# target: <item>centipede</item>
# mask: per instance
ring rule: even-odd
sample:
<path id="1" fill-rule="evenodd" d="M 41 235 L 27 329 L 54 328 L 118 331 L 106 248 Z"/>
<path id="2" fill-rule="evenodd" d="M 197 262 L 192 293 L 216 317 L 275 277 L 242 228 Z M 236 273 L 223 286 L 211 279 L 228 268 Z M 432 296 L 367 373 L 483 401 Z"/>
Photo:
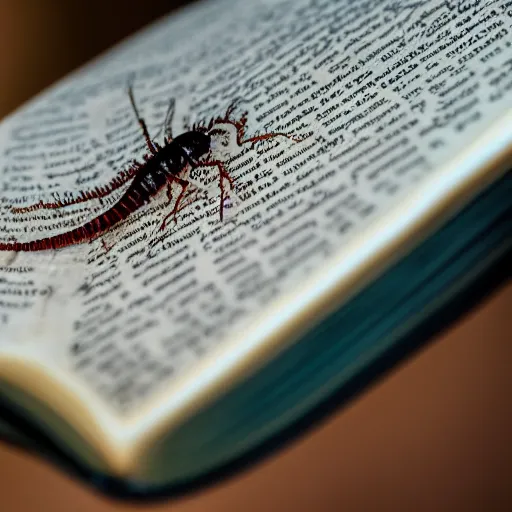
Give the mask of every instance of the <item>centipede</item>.
<path id="1" fill-rule="evenodd" d="M 233 114 L 237 101 L 232 102 L 223 116 L 212 117 L 208 123 L 201 121 L 193 125 L 191 129 L 173 137 L 172 125 L 175 109 L 175 98 L 170 100 L 164 122 L 164 139 L 161 145 L 150 137 L 146 122 L 139 112 L 133 90 L 133 84 L 128 84 L 127 91 L 132 110 L 139 125 L 147 147 L 147 152 L 140 163 L 134 160 L 127 171 L 120 172 L 116 177 L 106 184 L 89 191 L 81 192 L 74 197 L 46 202 L 42 200 L 31 205 L 11 208 L 13 214 L 21 214 L 40 209 L 49 209 L 62 208 L 92 200 L 105 198 L 130 182 L 125 191 L 108 209 L 85 223 L 66 232 L 26 242 L 0 242 L 0 251 L 26 252 L 61 249 L 69 246 L 93 241 L 119 224 L 150 201 L 166 187 L 167 209 L 174 202 L 174 206 L 164 218 L 159 229 L 164 230 L 168 221 L 172 217 L 177 223 L 177 215 L 190 183 L 185 177 L 188 171 L 195 168 L 215 168 L 218 173 L 220 222 L 224 220 L 224 207 L 226 196 L 226 186 L 233 192 L 235 183 L 223 161 L 213 155 L 212 141 L 215 134 L 223 132 L 218 125 L 233 125 L 236 130 L 236 143 L 240 146 L 251 144 L 277 137 L 285 137 L 297 143 L 303 139 L 286 133 L 270 132 L 247 137 L 245 132 L 249 113 L 244 111 L 238 119 Z M 173 190 L 175 184 L 180 185 L 180 191 L 175 201 Z"/>

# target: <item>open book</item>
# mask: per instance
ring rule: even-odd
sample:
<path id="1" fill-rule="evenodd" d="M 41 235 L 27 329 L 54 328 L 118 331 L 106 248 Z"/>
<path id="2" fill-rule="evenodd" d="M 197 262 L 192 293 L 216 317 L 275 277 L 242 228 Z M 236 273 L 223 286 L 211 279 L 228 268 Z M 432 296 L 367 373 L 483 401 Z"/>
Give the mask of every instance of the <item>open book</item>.
<path id="1" fill-rule="evenodd" d="M 200 2 L 145 29 L 35 98 L 0 124 L 0 430 L 6 438 L 32 448 L 105 491 L 130 497 L 178 492 L 230 471 L 293 435 L 335 398 L 338 404 L 418 345 L 470 303 L 501 281 L 511 249 L 512 75 L 512 8 L 509 1 L 406 1 L 214 0 Z M 135 205 L 129 214 L 118 213 L 123 196 Z"/>

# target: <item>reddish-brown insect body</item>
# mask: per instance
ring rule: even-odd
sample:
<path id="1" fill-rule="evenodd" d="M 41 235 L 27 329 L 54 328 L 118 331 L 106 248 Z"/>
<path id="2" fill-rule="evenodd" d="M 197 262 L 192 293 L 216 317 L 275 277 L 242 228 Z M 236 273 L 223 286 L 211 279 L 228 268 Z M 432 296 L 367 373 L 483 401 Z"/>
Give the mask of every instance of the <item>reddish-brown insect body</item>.
<path id="1" fill-rule="evenodd" d="M 61 234 L 28 242 L 16 242 L 0 243 L 0 251 L 36 251 L 61 248 L 92 240 L 125 219 L 145 204 L 167 185 L 167 196 L 170 204 L 172 200 L 172 185 L 176 182 L 182 187 L 172 210 L 163 220 L 161 227 L 163 230 L 169 217 L 174 216 L 174 221 L 190 182 L 180 176 L 189 167 L 216 167 L 219 172 L 220 204 L 219 209 L 222 222 L 225 195 L 224 180 L 228 182 L 232 191 L 234 184 L 222 161 L 212 158 L 211 135 L 217 131 L 213 129 L 215 124 L 230 124 L 236 127 L 238 145 L 257 142 L 277 136 L 283 136 L 295 141 L 300 140 L 283 133 L 268 133 L 244 139 L 245 125 L 247 121 L 246 112 L 240 120 L 231 120 L 232 106 L 227 111 L 224 117 L 211 120 L 208 126 L 194 125 L 193 129 L 173 138 L 171 128 L 175 101 L 171 101 L 165 120 L 165 144 L 161 147 L 151 139 L 145 121 L 140 116 L 134 100 L 132 88 L 129 87 L 128 94 L 134 111 L 146 141 L 149 151 L 143 163 L 134 162 L 129 171 L 121 174 L 105 186 L 89 192 L 82 193 L 76 198 L 52 202 L 40 202 L 29 206 L 13 208 L 13 213 L 23 213 L 42 208 L 46 209 L 59 208 L 87 201 L 91 199 L 106 197 L 132 179 L 131 184 L 117 202 L 106 211 L 83 225 Z"/>

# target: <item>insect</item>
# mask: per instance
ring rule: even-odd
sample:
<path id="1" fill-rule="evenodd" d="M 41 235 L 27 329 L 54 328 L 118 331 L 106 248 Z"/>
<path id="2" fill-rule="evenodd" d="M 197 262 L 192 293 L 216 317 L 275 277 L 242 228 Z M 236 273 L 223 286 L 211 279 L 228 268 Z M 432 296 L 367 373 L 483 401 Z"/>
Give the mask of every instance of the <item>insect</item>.
<path id="1" fill-rule="evenodd" d="M 284 133 L 265 133 L 244 139 L 247 120 L 247 111 L 237 120 L 231 117 L 234 107 L 234 103 L 228 108 L 224 117 L 212 118 L 207 126 L 203 123 L 194 124 L 193 128 L 173 138 L 171 125 L 174 113 L 175 102 L 171 99 L 164 123 L 164 142 L 162 146 L 150 138 L 146 123 L 139 113 L 134 97 L 132 84 L 128 88 L 128 94 L 131 105 L 146 142 L 149 152 L 142 163 L 134 162 L 129 171 L 119 175 L 107 185 L 82 194 L 77 198 L 47 202 L 40 202 L 29 206 L 12 208 L 13 213 L 21 213 L 43 208 L 59 208 L 107 196 L 132 179 L 131 183 L 122 196 L 109 209 L 82 225 L 64 233 L 28 242 L 0 242 L 0 251 L 37 251 L 61 248 L 93 240 L 125 219 L 131 214 L 146 204 L 167 185 L 168 206 L 173 200 L 172 186 L 175 182 L 181 186 L 181 190 L 170 213 L 166 215 L 160 227 L 163 231 L 169 218 L 173 215 L 175 219 L 190 182 L 182 177 L 189 168 L 204 167 L 215 167 L 219 174 L 220 202 L 219 211 L 222 222 L 225 196 L 225 181 L 234 191 L 234 183 L 222 161 L 213 157 L 212 136 L 224 131 L 214 127 L 218 124 L 230 124 L 236 127 L 236 140 L 238 145 L 266 140 L 280 135 L 296 142 L 303 140 Z"/>

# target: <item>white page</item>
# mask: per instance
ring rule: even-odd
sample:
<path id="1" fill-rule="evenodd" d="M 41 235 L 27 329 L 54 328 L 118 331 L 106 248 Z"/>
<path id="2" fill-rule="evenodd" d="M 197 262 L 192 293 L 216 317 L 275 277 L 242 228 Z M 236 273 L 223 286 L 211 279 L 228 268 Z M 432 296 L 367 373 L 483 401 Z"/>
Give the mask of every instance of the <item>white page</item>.
<path id="1" fill-rule="evenodd" d="M 104 236 L 92 242 L 61 249 L 38 252 L 0 252 L 0 351 L 21 351 L 77 375 L 77 381 L 119 414 L 130 411 L 220 343 L 228 332 L 243 335 L 245 325 L 273 299 L 290 290 L 360 232 L 482 132 L 512 104 L 511 6 L 505 1 L 315 1 L 293 0 L 257 1 L 211 0 L 165 19 L 48 90 L 0 124 L 0 240 L 24 242 L 68 231 L 104 211 L 122 195 L 129 182 L 101 201 L 96 199 L 62 208 L 15 213 L 13 209 L 40 202 L 65 201 L 113 182 L 134 158 L 141 162 L 148 149 L 127 98 L 127 84 L 134 75 L 135 98 L 152 136 L 163 145 L 161 129 L 170 99 L 175 97 L 174 137 L 185 130 L 184 123 L 223 116 L 234 99 L 241 98 L 234 117 L 248 110 L 246 136 L 272 131 L 308 137 L 297 143 L 282 137 L 238 148 L 233 127 L 227 125 L 230 143 L 218 153 L 237 184 L 225 205 L 225 221 L 219 219 L 219 183 L 215 168 L 192 171 L 190 176 L 199 187 L 199 199 L 186 207 L 161 232 L 158 228 L 171 209 L 164 191 Z M 198 190 L 191 188 L 190 201 Z"/>

